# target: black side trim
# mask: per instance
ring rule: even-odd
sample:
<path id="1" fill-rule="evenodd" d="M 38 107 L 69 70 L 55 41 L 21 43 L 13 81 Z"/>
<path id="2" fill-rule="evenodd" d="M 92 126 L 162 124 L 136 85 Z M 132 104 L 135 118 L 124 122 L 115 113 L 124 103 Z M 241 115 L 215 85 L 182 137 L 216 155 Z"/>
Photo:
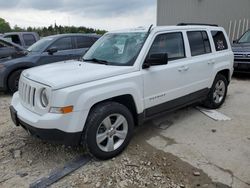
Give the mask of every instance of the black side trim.
<path id="1" fill-rule="evenodd" d="M 184 107 L 191 104 L 205 100 L 209 92 L 209 89 L 208 88 L 192 93 L 183 97 L 169 101 L 165 103 L 152 107 L 145 110 L 145 117 L 146 119 L 151 117 L 160 113 L 173 111 L 180 108 Z"/>
<path id="2" fill-rule="evenodd" d="M 69 133 L 61 131 L 57 129 L 42 129 L 33 127 L 24 122 L 19 119 L 18 121 L 21 126 L 33 136 L 38 138 L 42 140 L 49 141 L 55 143 L 63 144 L 69 146 L 75 146 L 80 144 L 80 143 L 82 132 L 73 133 Z"/>

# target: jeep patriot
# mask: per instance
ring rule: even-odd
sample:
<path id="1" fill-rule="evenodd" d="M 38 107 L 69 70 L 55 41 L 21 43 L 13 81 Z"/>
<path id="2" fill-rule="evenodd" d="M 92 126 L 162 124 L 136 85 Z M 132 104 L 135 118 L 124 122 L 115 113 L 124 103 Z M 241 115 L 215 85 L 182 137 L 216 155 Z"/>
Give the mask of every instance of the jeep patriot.
<path id="1" fill-rule="evenodd" d="M 146 120 L 162 113 L 167 112 L 195 103 L 202 103 L 205 107 L 213 109 L 219 108 L 224 103 L 233 71 L 233 65 L 234 57 L 229 40 L 224 29 L 216 26 L 200 25 L 184 25 L 182 26 L 172 26 L 156 27 L 148 29 L 142 28 L 108 32 L 95 43 L 84 56 L 82 61 L 70 61 L 55 63 L 29 69 L 22 72 L 19 84 L 19 91 L 14 94 L 10 109 L 13 121 L 17 126 L 21 126 L 31 134 L 41 139 L 57 142 L 69 145 L 82 145 L 95 157 L 101 159 L 109 159 L 121 153 L 128 144 L 133 134 L 134 126 L 141 124 Z"/>

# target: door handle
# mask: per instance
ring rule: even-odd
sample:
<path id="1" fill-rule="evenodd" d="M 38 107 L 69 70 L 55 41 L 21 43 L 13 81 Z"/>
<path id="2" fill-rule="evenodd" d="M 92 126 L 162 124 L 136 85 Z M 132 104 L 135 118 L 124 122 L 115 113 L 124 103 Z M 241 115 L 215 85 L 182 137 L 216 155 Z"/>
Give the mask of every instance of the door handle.
<path id="1" fill-rule="evenodd" d="M 189 67 L 187 66 L 183 66 L 177 69 L 179 70 L 177 71 L 182 72 L 190 70 L 189 69 Z"/>
<path id="2" fill-rule="evenodd" d="M 215 64 L 215 60 L 209 60 L 208 63 L 208 65 L 214 65 Z"/>

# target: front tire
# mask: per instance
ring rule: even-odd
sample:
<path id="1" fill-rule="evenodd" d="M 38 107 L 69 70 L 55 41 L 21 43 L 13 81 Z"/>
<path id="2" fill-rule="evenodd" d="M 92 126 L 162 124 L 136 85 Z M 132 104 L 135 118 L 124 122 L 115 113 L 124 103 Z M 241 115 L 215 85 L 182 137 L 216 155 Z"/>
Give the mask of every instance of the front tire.
<path id="1" fill-rule="evenodd" d="M 211 89 L 205 102 L 204 101 L 204 106 L 211 109 L 216 109 L 220 107 L 224 102 L 225 101 L 228 89 L 228 82 L 224 75 L 218 74 L 215 79 Z"/>
<path id="2" fill-rule="evenodd" d="M 84 135 L 83 142 L 85 143 L 88 150 L 94 157 L 104 160 L 112 158 L 116 156 L 122 152 L 126 147 L 131 139 L 133 132 L 134 126 L 134 122 L 133 117 L 130 111 L 124 105 L 114 102 L 106 102 L 98 105 L 94 107 L 91 111 L 88 118 L 87 118 L 85 134 Z"/>

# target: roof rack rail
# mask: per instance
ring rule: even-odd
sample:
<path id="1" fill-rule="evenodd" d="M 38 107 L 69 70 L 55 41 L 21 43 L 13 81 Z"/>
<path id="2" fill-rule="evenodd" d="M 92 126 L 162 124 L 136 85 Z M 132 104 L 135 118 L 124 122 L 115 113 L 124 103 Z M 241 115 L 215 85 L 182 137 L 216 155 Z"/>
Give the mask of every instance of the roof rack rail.
<path id="1" fill-rule="evenodd" d="M 213 26 L 218 27 L 218 25 L 216 24 L 212 24 L 198 23 L 180 23 L 176 25 L 179 26 L 184 26 L 193 25 L 196 26 L 194 25 L 201 26 Z"/>

